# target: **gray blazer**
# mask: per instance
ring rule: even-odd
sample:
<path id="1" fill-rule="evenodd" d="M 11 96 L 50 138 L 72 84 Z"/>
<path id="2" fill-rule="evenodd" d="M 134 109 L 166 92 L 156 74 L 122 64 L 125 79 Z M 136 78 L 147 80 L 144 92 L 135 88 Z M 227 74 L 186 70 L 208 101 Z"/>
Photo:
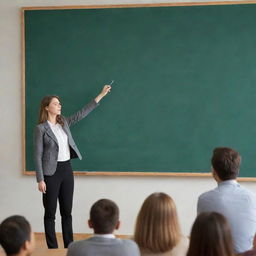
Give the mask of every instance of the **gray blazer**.
<path id="1" fill-rule="evenodd" d="M 35 129 L 34 136 L 34 158 L 37 182 L 44 180 L 44 175 L 51 176 L 55 173 L 57 165 L 57 161 L 59 148 L 57 139 L 51 129 L 47 121 L 37 125 Z M 68 141 L 70 148 L 70 154 L 71 158 L 76 158 L 83 159 L 75 143 L 73 138 L 69 127 L 82 119 L 88 115 L 98 104 L 93 100 L 90 102 L 79 111 L 73 115 L 68 117 L 61 116 L 64 122 L 63 129 L 66 133 L 68 137 Z"/>
<path id="2" fill-rule="evenodd" d="M 137 245 L 134 241 L 130 240 L 126 240 L 114 238 L 92 237 L 90 239 L 72 242 L 68 247 L 67 256 L 140 256 L 140 252 L 138 247 Z"/>

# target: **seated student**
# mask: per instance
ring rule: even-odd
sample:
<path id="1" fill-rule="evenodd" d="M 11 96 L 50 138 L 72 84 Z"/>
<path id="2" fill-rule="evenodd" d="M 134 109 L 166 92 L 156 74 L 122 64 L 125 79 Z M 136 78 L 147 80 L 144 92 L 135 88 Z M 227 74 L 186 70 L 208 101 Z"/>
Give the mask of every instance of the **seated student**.
<path id="1" fill-rule="evenodd" d="M 21 256 L 29 256 L 33 252 L 35 244 L 34 235 L 32 231 L 29 223 L 25 218 L 21 216 L 16 215 L 6 218 L 0 225 L 0 243 L 4 250 L 8 256 L 12 255 Z"/>
<path id="2" fill-rule="evenodd" d="M 187 256 L 234 256 L 232 238 L 230 228 L 228 223 L 225 217 L 219 213 L 213 212 L 206 212 L 198 215 L 192 227 L 189 247 L 188 251 Z"/>
<path id="3" fill-rule="evenodd" d="M 139 212 L 136 223 L 134 238 L 140 249 L 142 256 L 156 255 L 161 256 L 185 256 L 187 251 L 188 245 L 188 239 L 181 234 L 180 228 L 177 215 L 176 208 L 175 204 L 171 197 L 164 193 L 154 193 L 145 199 L 145 200 Z"/>
<path id="4" fill-rule="evenodd" d="M 218 187 L 214 189 L 202 194 L 198 200 L 197 210 L 199 214 L 203 212 L 210 212 L 212 211 L 221 213 L 226 217 L 230 225 L 233 239 L 235 253 L 241 253 L 251 249 L 253 246 L 253 242 L 256 231 L 256 195 L 243 187 L 236 181 L 239 171 L 241 158 L 238 152 L 230 148 L 220 147 L 222 148 L 214 148 L 213 155 L 211 160 L 212 166 L 212 171 L 214 179 L 218 182 Z"/>
<path id="5" fill-rule="evenodd" d="M 78 241 L 71 243 L 68 248 L 67 256 L 136 256 L 140 255 L 138 247 L 134 241 L 128 240 L 118 239 L 113 235 L 114 230 L 119 228 L 120 223 L 119 218 L 119 210 L 117 205 L 113 201 L 106 199 L 101 199 L 95 203 L 91 208 L 90 213 L 90 218 L 88 222 L 89 227 L 94 230 L 94 236 L 86 240 Z"/>

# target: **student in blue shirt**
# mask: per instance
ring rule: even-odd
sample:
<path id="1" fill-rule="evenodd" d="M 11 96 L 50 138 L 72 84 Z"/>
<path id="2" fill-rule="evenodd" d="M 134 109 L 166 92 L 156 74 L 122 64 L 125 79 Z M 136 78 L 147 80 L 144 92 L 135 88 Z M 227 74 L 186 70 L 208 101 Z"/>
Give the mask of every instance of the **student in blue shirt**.
<path id="1" fill-rule="evenodd" d="M 254 237 L 256 232 L 256 195 L 239 184 L 236 180 L 239 173 L 241 158 L 238 152 L 230 148 L 224 147 L 214 148 L 212 159 L 211 158 L 213 176 L 217 183 L 217 187 L 214 189 L 204 193 L 199 197 L 198 201 L 197 210 L 198 214 L 205 212 L 210 212 L 212 211 L 220 213 L 226 217 L 231 227 L 232 236 L 234 241 L 234 247 L 235 253 L 241 253 L 251 249 L 253 246 Z"/>

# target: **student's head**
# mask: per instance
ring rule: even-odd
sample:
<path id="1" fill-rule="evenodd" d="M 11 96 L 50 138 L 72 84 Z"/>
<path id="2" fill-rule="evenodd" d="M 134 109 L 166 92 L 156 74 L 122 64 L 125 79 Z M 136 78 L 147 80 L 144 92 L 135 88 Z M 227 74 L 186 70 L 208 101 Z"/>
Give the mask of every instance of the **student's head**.
<path id="1" fill-rule="evenodd" d="M 94 233 L 97 234 L 109 234 L 113 233 L 114 230 L 119 228 L 119 210 L 117 205 L 112 201 L 108 199 L 101 199 L 94 203 L 90 211 L 89 227 L 94 229 Z"/>
<path id="2" fill-rule="evenodd" d="M 30 224 L 28 222 L 25 218 L 21 216 L 16 215 L 8 218 L 3 221 L 0 225 L 0 243 L 7 255 L 15 255 L 13 254 L 22 255 L 30 255 L 34 249 L 34 235 L 31 230 Z"/>
<path id="3" fill-rule="evenodd" d="M 187 255 L 188 256 L 234 256 L 233 249 L 233 245 L 230 228 L 226 218 L 222 215 L 218 213 L 212 212 L 202 213 L 198 215 L 192 227 L 190 239 L 190 243 Z"/>
<path id="4" fill-rule="evenodd" d="M 213 170 L 213 174 L 216 175 L 222 181 L 233 179 L 236 179 L 239 173 L 241 158 L 238 152 L 230 148 L 224 147 L 218 147 L 213 150 L 213 153 L 211 161 Z"/>
<path id="5" fill-rule="evenodd" d="M 62 120 L 60 116 L 61 112 L 61 106 L 60 99 L 58 96 L 54 95 L 50 95 L 46 96 L 41 100 L 39 118 L 39 123 L 42 123 L 49 119 L 48 118 L 49 114 L 52 115 L 56 116 L 56 119 L 58 123 L 62 124 L 63 121 Z"/>
<path id="6" fill-rule="evenodd" d="M 154 193 L 145 199 L 145 200 L 138 214 L 135 229 L 134 239 L 140 248 L 141 250 L 155 253 L 166 252 L 170 250 L 177 245 L 181 237 L 180 227 L 178 221 L 177 213 L 175 203 L 171 197 L 164 193 Z"/>

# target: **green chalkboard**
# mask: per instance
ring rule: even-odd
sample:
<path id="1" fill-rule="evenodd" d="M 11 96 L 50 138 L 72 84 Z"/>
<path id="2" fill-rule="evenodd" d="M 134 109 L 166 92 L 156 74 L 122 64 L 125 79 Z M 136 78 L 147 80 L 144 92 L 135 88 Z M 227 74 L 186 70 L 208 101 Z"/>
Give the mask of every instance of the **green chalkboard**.
<path id="1" fill-rule="evenodd" d="M 90 115 L 72 128 L 72 134 L 83 156 L 82 161 L 73 160 L 74 171 L 89 172 L 105 172 L 202 173 L 210 172 L 210 158 L 214 147 L 225 146 L 234 148 L 240 152 L 243 160 L 240 177 L 256 177 L 256 32 L 256 4 L 234 4 L 229 5 L 176 6 L 148 7 L 150 6 L 116 8 L 112 7 L 71 9 L 23 9 L 24 17 L 24 63 L 25 82 L 24 86 L 25 108 L 25 171 L 34 171 L 32 134 L 38 118 L 39 104 L 42 97 L 51 94 L 56 94 L 61 97 L 63 106 L 62 113 L 66 116 L 73 114 L 98 94 L 103 85 L 115 80 L 111 92 Z"/>

